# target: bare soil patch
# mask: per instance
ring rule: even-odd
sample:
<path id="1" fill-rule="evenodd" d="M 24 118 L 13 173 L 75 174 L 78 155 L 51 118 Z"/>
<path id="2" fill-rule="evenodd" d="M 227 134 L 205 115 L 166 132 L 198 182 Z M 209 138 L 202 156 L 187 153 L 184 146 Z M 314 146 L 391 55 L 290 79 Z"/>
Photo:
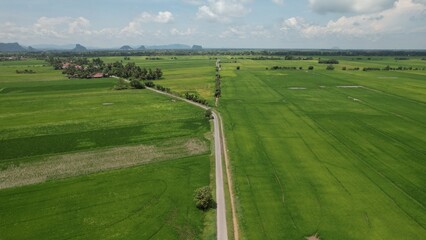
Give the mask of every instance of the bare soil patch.
<path id="1" fill-rule="evenodd" d="M 317 235 L 319 234 L 316 234 L 308 237 L 306 237 L 306 240 L 320 240 L 319 236 Z"/>
<path id="2" fill-rule="evenodd" d="M 200 139 L 194 138 L 190 139 L 180 139 L 167 142 L 162 146 L 144 145 L 118 147 L 106 149 L 83 152 L 72 153 L 61 155 L 50 156 L 46 157 L 40 161 L 35 162 L 25 163 L 19 166 L 12 166 L 0 172 L 0 189 L 10 188 L 20 186 L 40 183 L 50 179 L 56 179 L 88 174 L 113 169 L 123 168 L 157 161 L 161 161 L 180 158 L 202 154 L 208 151 L 208 145 Z"/>
<path id="3" fill-rule="evenodd" d="M 337 86 L 337 88 L 363 88 L 363 86 L 355 85 L 353 86 Z"/>
<path id="4" fill-rule="evenodd" d="M 302 87 L 291 87 L 287 89 L 291 90 L 306 90 L 306 88 Z"/>

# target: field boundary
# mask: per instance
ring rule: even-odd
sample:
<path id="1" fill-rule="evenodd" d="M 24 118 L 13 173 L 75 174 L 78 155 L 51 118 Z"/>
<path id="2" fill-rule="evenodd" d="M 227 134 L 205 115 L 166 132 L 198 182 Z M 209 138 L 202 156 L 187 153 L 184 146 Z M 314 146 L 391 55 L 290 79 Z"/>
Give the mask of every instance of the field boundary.
<path id="1" fill-rule="evenodd" d="M 208 152 L 208 147 L 206 143 L 200 139 L 196 138 L 188 139 L 172 139 L 166 142 L 168 146 L 143 145 L 131 145 L 77 152 L 73 152 L 57 155 L 42 156 L 41 161 L 24 163 L 17 166 L 13 165 L 0 172 L 0 189 L 4 189 L 35 184 L 42 183 L 52 179 L 61 179 L 70 177 L 79 176 L 116 169 L 120 169 L 156 162 L 195 156 Z"/>

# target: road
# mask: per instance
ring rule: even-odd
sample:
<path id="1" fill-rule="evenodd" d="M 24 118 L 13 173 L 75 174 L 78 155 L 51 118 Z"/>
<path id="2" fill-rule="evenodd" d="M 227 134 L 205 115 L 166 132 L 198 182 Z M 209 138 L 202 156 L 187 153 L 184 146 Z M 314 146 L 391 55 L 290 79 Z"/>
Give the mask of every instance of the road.
<path id="1" fill-rule="evenodd" d="M 223 171 L 222 160 L 222 156 L 227 154 L 223 152 L 224 148 L 222 147 L 225 142 L 223 138 L 223 134 L 219 113 L 212 111 L 213 120 L 214 126 L 214 136 L 215 158 L 215 167 L 216 189 L 216 200 L 217 208 L 216 206 L 217 216 L 217 240 L 228 240 L 228 236 L 226 216 L 225 196 L 224 191 Z M 196 103 L 180 97 L 151 88 L 146 88 L 150 90 L 176 99 L 181 100 L 206 110 L 210 108 L 201 104 Z"/>

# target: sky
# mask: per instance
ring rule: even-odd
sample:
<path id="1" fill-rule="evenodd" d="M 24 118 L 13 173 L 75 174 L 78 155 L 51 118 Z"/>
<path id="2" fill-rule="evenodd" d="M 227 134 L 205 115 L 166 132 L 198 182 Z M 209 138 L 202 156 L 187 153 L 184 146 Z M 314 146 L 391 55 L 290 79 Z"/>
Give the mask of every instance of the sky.
<path id="1" fill-rule="evenodd" d="M 426 0 L 0 0 L 0 42 L 18 42 L 23 45 L 51 44 L 62 45 L 79 43 L 85 46 L 105 48 L 119 47 L 123 45 L 139 46 L 143 45 L 147 46 L 179 43 L 191 45 L 196 44 L 208 48 L 304 48 L 379 49 L 426 49 Z"/>

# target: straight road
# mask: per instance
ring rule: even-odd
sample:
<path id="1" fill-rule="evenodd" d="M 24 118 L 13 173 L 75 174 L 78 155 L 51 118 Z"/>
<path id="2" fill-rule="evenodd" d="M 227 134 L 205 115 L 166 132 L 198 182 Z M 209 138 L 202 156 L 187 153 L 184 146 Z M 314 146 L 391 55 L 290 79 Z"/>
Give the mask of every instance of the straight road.
<path id="1" fill-rule="evenodd" d="M 218 113 L 212 111 L 213 120 L 214 126 L 214 135 L 215 157 L 215 167 L 216 189 L 216 197 L 217 209 L 216 207 L 217 215 L 217 240 L 228 240 L 228 236 L 226 216 L 225 196 L 224 191 L 223 171 L 222 160 L 222 155 L 227 154 L 223 152 L 222 144 L 224 143 L 223 135 L 221 131 L 221 124 L 220 119 Z M 146 88 L 150 90 L 176 99 L 181 100 L 206 110 L 210 109 L 209 107 L 196 103 L 180 97 L 151 88 Z"/>

